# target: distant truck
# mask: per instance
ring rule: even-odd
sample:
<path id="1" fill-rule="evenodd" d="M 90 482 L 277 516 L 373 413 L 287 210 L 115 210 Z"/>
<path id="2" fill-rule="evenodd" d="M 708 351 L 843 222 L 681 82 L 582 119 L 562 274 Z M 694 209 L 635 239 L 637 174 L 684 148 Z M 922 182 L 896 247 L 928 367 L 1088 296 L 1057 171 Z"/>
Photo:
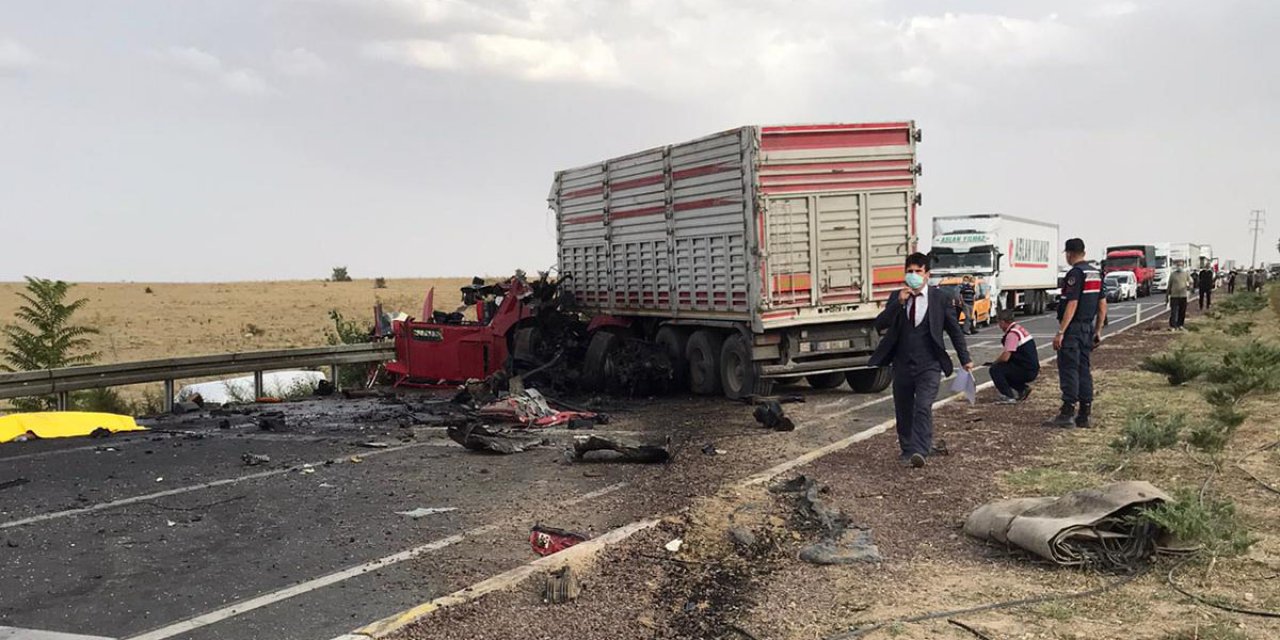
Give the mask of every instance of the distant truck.
<path id="1" fill-rule="evenodd" d="M 1174 267 L 1179 264 L 1189 270 L 1200 268 L 1200 245 L 1189 243 L 1160 243 L 1155 245 L 1155 262 L 1154 291 L 1162 293 L 1167 290 L 1170 275 Z"/>
<path id="2" fill-rule="evenodd" d="M 932 257 L 933 261 L 932 274 L 937 282 L 965 275 L 979 276 L 991 289 L 992 314 L 1001 309 L 1009 309 L 1031 314 L 1042 314 L 1050 305 L 1052 291 L 1057 288 L 1057 256 L 1059 227 L 1055 224 L 1001 214 L 974 214 L 968 215 L 936 217 L 933 221 Z"/>
<path id="3" fill-rule="evenodd" d="M 1156 256 L 1156 250 L 1154 245 L 1120 245 L 1108 247 L 1106 251 L 1106 258 L 1102 263 L 1103 274 L 1115 271 L 1131 271 L 1138 277 L 1138 297 L 1144 297 L 1150 294 L 1154 288 Z"/>
<path id="4" fill-rule="evenodd" d="M 919 131 L 913 122 L 740 127 L 687 142 L 648 149 L 555 173 L 548 204 L 555 214 L 561 281 L 590 319 L 590 338 L 582 370 L 588 375 L 607 376 L 629 340 L 657 343 L 669 354 L 679 381 L 699 395 L 723 394 L 734 399 L 767 391 L 772 380 L 806 378 L 812 387 L 831 388 L 848 382 L 855 392 L 879 392 L 891 382 L 890 370 L 866 365 L 880 338 L 872 323 L 890 297 L 903 286 L 905 257 L 915 249 Z"/>

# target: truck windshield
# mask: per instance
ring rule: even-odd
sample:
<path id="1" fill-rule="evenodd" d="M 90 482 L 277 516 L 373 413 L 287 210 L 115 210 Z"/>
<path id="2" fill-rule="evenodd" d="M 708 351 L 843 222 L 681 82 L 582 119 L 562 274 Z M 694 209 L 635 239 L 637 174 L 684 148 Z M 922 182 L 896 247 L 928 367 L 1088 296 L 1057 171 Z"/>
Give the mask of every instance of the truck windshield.
<path id="1" fill-rule="evenodd" d="M 1165 269 L 1168 265 L 1168 256 L 1158 255 L 1155 258 L 1155 269 Z"/>
<path id="2" fill-rule="evenodd" d="M 951 253 L 945 252 L 936 254 L 933 270 L 967 270 L 978 272 L 989 273 L 992 269 L 992 253 L 984 252 Z"/>
<path id="3" fill-rule="evenodd" d="M 1133 270 L 1139 266 L 1139 259 L 1135 257 L 1125 257 L 1123 258 L 1118 258 L 1108 259 L 1107 262 L 1108 266 L 1116 269 L 1129 270 Z"/>

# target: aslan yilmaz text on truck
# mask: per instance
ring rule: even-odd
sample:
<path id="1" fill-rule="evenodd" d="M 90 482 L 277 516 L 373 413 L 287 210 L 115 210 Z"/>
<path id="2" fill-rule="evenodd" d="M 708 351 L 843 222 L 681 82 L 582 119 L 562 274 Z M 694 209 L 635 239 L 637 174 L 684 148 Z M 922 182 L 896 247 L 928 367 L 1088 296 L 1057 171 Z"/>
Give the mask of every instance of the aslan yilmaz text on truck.
<path id="1" fill-rule="evenodd" d="M 1050 292 L 1058 286 L 1056 268 L 1059 230 L 1057 225 L 1003 214 L 975 214 L 971 215 L 936 217 L 933 221 L 932 255 L 933 261 L 932 273 L 935 285 L 954 286 L 965 275 L 975 276 L 979 282 L 980 294 L 991 302 L 988 313 L 979 319 L 990 323 L 999 309 L 1010 309 L 1029 314 L 1043 314 L 1050 302 Z"/>
<path id="2" fill-rule="evenodd" d="M 805 377 L 814 387 L 831 388 L 848 381 L 855 391 L 876 392 L 890 384 L 890 372 L 865 366 L 879 339 L 872 322 L 889 296 L 902 286 L 904 259 L 915 244 L 918 131 L 912 122 L 741 127 L 688 142 L 645 150 L 557 173 L 548 198 L 557 222 L 559 268 L 565 285 L 593 319 L 584 372 L 605 372 L 625 337 L 660 343 L 672 359 L 679 381 L 696 393 L 739 397 L 767 391 L 773 380 Z"/>

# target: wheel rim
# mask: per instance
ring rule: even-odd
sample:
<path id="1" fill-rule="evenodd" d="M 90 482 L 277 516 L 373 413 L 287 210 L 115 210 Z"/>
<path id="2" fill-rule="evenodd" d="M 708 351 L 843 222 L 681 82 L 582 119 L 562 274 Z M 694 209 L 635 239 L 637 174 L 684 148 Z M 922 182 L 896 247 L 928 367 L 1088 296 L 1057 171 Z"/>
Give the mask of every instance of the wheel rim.
<path id="1" fill-rule="evenodd" d="M 731 386 L 731 390 L 737 392 L 742 390 L 744 386 L 745 374 L 745 368 L 741 359 L 737 353 L 731 353 L 727 355 L 725 364 L 726 370 L 729 374 L 728 379 L 726 383 Z"/>
<path id="2" fill-rule="evenodd" d="M 694 349 L 690 355 L 690 380 L 693 385 L 697 387 L 703 386 L 707 378 L 706 365 L 707 360 L 706 355 L 701 349 Z"/>

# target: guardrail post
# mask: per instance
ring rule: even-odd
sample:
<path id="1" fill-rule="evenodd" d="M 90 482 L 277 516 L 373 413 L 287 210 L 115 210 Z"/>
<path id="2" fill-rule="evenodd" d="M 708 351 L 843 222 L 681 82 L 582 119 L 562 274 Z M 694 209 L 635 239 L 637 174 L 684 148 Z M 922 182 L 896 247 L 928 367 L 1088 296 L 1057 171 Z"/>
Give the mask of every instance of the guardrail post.
<path id="1" fill-rule="evenodd" d="M 165 413 L 171 413 L 173 409 L 175 390 L 174 380 L 170 379 L 163 380 L 164 387 L 162 405 L 162 411 Z"/>
<path id="2" fill-rule="evenodd" d="M 65 391 L 61 391 L 57 393 L 57 411 L 67 411 L 69 408 L 69 392 Z"/>
<path id="3" fill-rule="evenodd" d="M 335 391 L 340 391 L 339 376 L 339 364 L 330 364 L 330 381 Z"/>
<path id="4" fill-rule="evenodd" d="M 1140 324 L 1142 321 L 1142 305 L 1143 304 L 1139 303 L 1135 306 L 1137 307 L 1135 324 Z"/>
<path id="5" fill-rule="evenodd" d="M 263 371 L 254 371 L 253 374 L 254 398 L 256 400 L 265 396 L 264 389 Z"/>

